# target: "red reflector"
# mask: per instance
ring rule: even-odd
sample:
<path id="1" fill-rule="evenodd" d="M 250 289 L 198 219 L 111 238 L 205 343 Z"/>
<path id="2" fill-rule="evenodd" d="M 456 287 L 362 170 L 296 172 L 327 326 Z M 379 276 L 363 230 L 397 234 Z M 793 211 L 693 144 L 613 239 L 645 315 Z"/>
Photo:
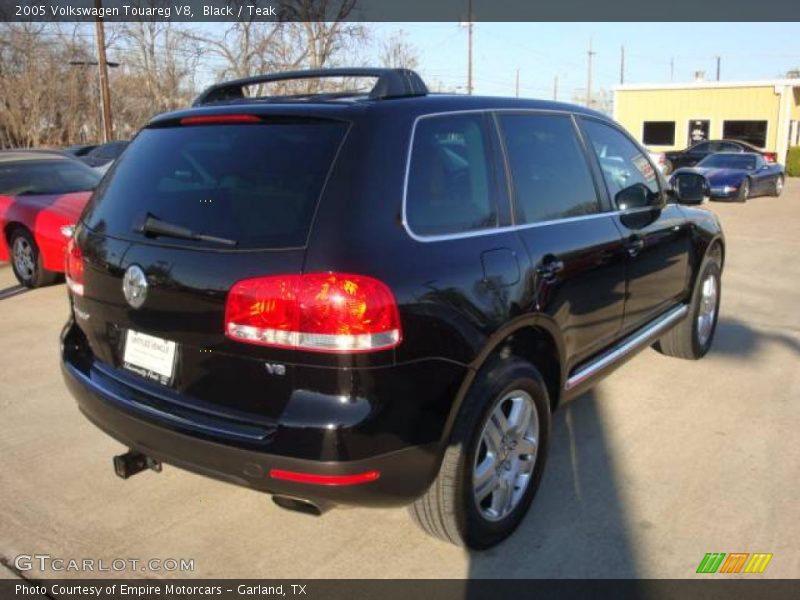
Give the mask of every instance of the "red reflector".
<path id="1" fill-rule="evenodd" d="M 273 276 L 238 281 L 230 290 L 226 304 L 225 334 L 230 338 L 247 343 L 322 352 L 345 353 L 366 352 L 393 348 L 401 342 L 401 332 L 398 308 L 391 290 L 382 282 L 366 276 L 336 273 L 315 273 L 313 274 Z"/>
<path id="2" fill-rule="evenodd" d="M 71 238 L 68 243 L 66 253 L 66 264 L 65 268 L 66 282 L 70 290 L 77 295 L 83 296 L 84 292 L 84 263 L 82 253 L 80 249 L 77 245 L 74 238 Z"/>
<path id="3" fill-rule="evenodd" d="M 380 477 L 380 472 L 375 470 L 351 475 L 322 475 L 289 471 L 277 469 L 270 469 L 270 477 L 277 479 L 302 483 L 331 486 L 357 485 L 374 481 Z"/>
<path id="4" fill-rule="evenodd" d="M 205 115 L 181 118 L 180 123 L 182 125 L 213 124 L 224 123 L 229 124 L 262 122 L 258 116 L 243 114 L 229 114 L 227 115 Z"/>

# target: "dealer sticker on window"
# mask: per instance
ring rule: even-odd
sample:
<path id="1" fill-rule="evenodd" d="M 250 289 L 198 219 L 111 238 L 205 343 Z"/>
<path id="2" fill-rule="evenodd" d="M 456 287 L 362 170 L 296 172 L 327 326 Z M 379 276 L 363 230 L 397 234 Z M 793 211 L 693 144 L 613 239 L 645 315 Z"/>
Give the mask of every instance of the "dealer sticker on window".
<path id="1" fill-rule="evenodd" d="M 632 159 L 632 161 L 636 167 L 644 177 L 648 181 L 655 179 L 655 173 L 653 168 L 649 161 L 641 154 L 636 154 Z"/>
<path id="2" fill-rule="evenodd" d="M 177 343 L 171 341 L 141 333 L 133 330 L 128 330 L 126 337 L 123 358 L 123 367 L 142 376 L 159 382 L 164 385 L 170 384 L 174 373 Z"/>

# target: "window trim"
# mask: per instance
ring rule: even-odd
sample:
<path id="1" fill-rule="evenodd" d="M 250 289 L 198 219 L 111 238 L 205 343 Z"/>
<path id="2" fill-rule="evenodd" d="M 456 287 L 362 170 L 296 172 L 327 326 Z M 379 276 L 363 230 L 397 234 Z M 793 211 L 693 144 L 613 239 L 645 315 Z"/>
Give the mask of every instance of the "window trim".
<path id="1" fill-rule="evenodd" d="M 566 110 L 498 107 L 494 108 L 468 109 L 428 113 L 416 116 L 413 123 L 406 156 L 406 160 L 401 211 L 401 220 L 402 226 L 408 236 L 415 241 L 425 243 L 456 240 L 511 232 L 550 225 L 617 216 L 628 212 L 611 209 L 604 200 L 607 196 L 606 183 L 602 181 L 602 188 L 598 188 L 597 176 L 594 170 L 594 163 L 591 158 L 588 165 L 598 194 L 599 213 L 526 224 L 517 224 L 514 220 L 514 206 L 509 207 L 512 220 L 510 225 L 501 225 L 480 230 L 456 233 L 431 235 L 419 235 L 414 232 L 407 219 L 407 199 L 412 149 L 417 125 L 420 120 L 427 118 L 462 114 L 479 113 L 490 115 L 496 123 L 495 114 L 502 113 L 558 114 L 569 116 L 577 128 L 579 141 L 583 144 L 584 153 L 586 153 L 585 137 L 581 128 L 576 121 L 576 117 L 593 117 Z M 508 176 L 508 158 L 503 154 L 506 177 L 506 185 L 511 185 Z M 503 140 L 500 138 L 501 150 L 505 152 Z M 602 123 L 607 121 L 600 119 L 595 119 Z M 496 132 L 490 137 L 497 137 Z"/>
<path id="2" fill-rule="evenodd" d="M 641 130 L 641 135 L 642 145 L 663 146 L 675 146 L 675 141 L 677 125 L 677 121 L 674 120 L 670 121 L 643 120 Z M 645 141 L 645 126 L 649 123 L 672 123 L 673 127 L 672 132 L 672 143 L 650 143 Z"/>

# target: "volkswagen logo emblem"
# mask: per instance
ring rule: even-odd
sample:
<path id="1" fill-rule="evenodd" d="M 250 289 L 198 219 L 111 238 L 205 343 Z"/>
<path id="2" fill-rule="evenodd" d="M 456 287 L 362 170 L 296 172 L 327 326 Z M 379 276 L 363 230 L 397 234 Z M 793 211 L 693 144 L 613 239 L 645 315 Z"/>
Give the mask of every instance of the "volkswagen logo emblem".
<path id="1" fill-rule="evenodd" d="M 134 264 L 127 269 L 124 276 L 122 287 L 124 296 L 129 305 L 134 308 L 140 308 L 146 300 L 148 285 L 145 273 L 139 266 Z"/>

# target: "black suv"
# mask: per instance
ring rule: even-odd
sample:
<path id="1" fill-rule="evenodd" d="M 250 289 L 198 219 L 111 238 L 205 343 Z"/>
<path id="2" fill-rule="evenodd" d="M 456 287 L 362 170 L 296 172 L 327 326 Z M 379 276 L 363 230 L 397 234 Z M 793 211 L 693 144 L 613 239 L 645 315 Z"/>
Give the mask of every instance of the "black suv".
<path id="1" fill-rule="evenodd" d="M 669 188 L 642 147 L 606 116 L 576 106 L 542 101 L 428 94 L 420 77 L 407 70 L 339 69 L 269 75 L 212 86 L 188 109 L 155 117 L 137 136 L 95 192 L 69 245 L 67 271 L 73 313 L 62 334 L 63 376 L 87 418 L 131 450 L 114 461 L 121 477 L 166 463 L 269 493 L 280 506 L 318 514 L 337 504 L 382 506 L 410 504 L 413 518 L 431 535 L 474 548 L 490 547 L 511 533 L 526 513 L 541 479 L 549 441 L 551 410 L 583 392 L 641 348 L 653 345 L 664 354 L 697 360 L 708 351 L 715 330 L 725 243 L 715 215 L 679 204 L 700 204 L 705 194 L 703 178 L 689 173 Z M 251 86 L 334 76 L 376 80 L 370 91 L 310 92 L 278 97 L 245 96 Z"/>

